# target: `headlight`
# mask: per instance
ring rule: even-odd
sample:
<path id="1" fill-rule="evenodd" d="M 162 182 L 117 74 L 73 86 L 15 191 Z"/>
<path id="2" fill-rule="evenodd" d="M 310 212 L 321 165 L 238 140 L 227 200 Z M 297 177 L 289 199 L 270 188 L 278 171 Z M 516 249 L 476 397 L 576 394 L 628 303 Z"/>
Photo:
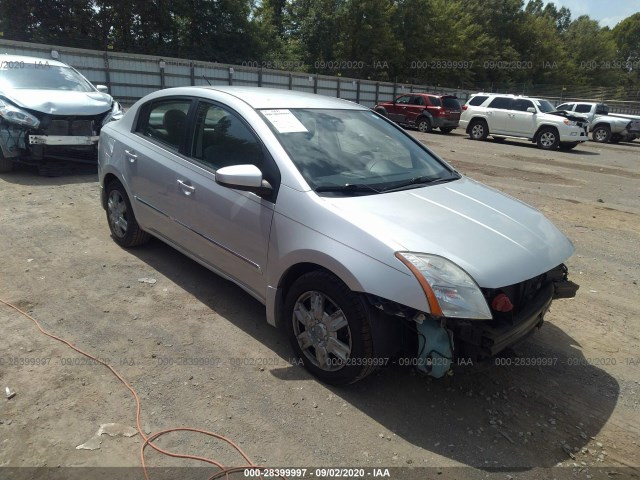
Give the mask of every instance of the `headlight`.
<path id="1" fill-rule="evenodd" d="M 492 319 L 492 315 L 485 299 L 477 283 L 462 269 L 451 261 L 439 256 L 421 253 L 405 252 L 396 252 L 396 257 L 406 265 L 416 277 L 424 291 L 431 309 L 431 313 L 436 316 L 478 319 Z"/>
<path id="2" fill-rule="evenodd" d="M 574 121 L 571 121 L 567 119 L 566 119 L 562 122 L 565 124 L 571 126 L 575 126 L 579 123 L 578 122 Z"/>
<path id="3" fill-rule="evenodd" d="M 0 99 L 0 116 L 7 121 L 15 124 L 32 128 L 37 128 L 40 124 L 40 120 L 36 117 L 27 112 Z"/>
<path id="4" fill-rule="evenodd" d="M 109 122 L 121 119 L 124 113 L 122 109 L 120 104 L 114 100 L 113 105 L 110 114 L 106 115 L 102 123 L 102 127 L 103 126 Z"/>

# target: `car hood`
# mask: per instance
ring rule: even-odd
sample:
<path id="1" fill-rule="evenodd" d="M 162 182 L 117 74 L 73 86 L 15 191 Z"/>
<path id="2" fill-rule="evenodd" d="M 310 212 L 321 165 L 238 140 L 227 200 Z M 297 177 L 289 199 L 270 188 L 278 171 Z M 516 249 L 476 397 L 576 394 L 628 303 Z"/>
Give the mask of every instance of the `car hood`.
<path id="1" fill-rule="evenodd" d="M 42 113 L 54 115 L 97 115 L 105 112 L 111 109 L 112 105 L 112 99 L 110 95 L 99 92 L 87 92 L 52 90 L 26 89 L 14 89 L 0 92 L 6 99 L 12 102 L 19 107 Z"/>
<path id="2" fill-rule="evenodd" d="M 470 274 L 482 288 L 496 288 L 514 284 L 539 275 L 564 262 L 575 251 L 572 242 L 537 210 L 515 199 L 465 177 L 455 182 L 384 194 L 353 197 L 324 197 L 334 211 L 348 220 L 353 224 L 387 244 L 401 250 L 439 255 L 454 262 Z M 351 244 L 353 248 L 358 249 L 357 243 L 345 238 L 341 240 Z"/>
<path id="3" fill-rule="evenodd" d="M 545 114 L 548 115 L 560 116 L 572 121 L 584 122 L 588 120 L 588 116 L 584 114 L 573 112 L 569 112 L 562 110 L 556 110 L 558 111 L 549 112 Z"/>

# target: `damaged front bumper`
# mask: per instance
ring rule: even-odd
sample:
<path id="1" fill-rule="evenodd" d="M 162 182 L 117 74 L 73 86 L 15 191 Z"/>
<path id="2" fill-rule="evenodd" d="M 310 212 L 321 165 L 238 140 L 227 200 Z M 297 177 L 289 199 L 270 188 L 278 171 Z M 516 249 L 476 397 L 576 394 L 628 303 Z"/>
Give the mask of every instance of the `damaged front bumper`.
<path id="1" fill-rule="evenodd" d="M 418 351 L 415 364 L 421 372 L 437 378 L 442 377 L 456 367 L 467 367 L 482 363 L 524 339 L 542 326 L 545 315 L 554 299 L 574 297 L 579 287 L 568 279 L 568 272 L 564 264 L 533 279 L 503 288 L 483 291 L 489 304 L 498 295 L 507 295 L 513 303 L 513 310 L 506 312 L 497 312 L 492 309 L 493 319 L 488 321 L 456 318 L 435 318 L 419 312 L 412 318 L 416 323 L 418 339 Z"/>
<path id="2" fill-rule="evenodd" d="M 29 144 L 34 145 L 97 145 L 99 136 L 71 136 L 49 135 L 29 135 Z"/>
<path id="3" fill-rule="evenodd" d="M 42 115 L 37 128 L 23 126 L 0 120 L 0 147 L 3 157 L 17 163 L 38 164 L 45 159 L 68 161 L 93 164 L 97 164 L 97 149 L 100 128 L 107 112 L 92 116 L 62 116 Z"/>

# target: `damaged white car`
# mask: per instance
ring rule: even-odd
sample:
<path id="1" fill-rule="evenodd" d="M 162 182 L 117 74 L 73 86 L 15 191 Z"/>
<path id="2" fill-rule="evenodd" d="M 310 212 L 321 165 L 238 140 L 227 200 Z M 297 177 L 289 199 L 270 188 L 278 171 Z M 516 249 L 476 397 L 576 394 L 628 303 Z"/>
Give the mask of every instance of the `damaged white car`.
<path id="1" fill-rule="evenodd" d="M 106 92 L 107 88 L 103 86 L 95 87 L 75 69 L 63 63 L 53 60 L 24 56 L 0 55 L 0 172 L 10 171 L 16 162 L 39 165 L 45 159 L 69 161 L 95 164 L 97 160 L 97 144 L 100 130 L 105 124 L 122 116 L 121 106 Z"/>
<path id="2" fill-rule="evenodd" d="M 125 248 L 143 245 L 152 234 L 213 271 L 238 284 L 266 306 L 267 322 L 285 328 L 295 352 L 314 375 L 331 384 L 352 383 L 395 360 L 438 378 L 446 374 L 453 365 L 474 363 L 491 358 L 540 327 L 553 299 L 574 296 L 578 286 L 569 281 L 564 263 L 575 250 L 571 242 L 540 211 L 465 177 L 397 125 L 361 105 L 324 96 L 265 88 L 231 87 L 186 87 L 161 90 L 138 101 L 119 121 L 107 124 L 100 134 L 99 173 L 103 204 L 113 239 Z"/>

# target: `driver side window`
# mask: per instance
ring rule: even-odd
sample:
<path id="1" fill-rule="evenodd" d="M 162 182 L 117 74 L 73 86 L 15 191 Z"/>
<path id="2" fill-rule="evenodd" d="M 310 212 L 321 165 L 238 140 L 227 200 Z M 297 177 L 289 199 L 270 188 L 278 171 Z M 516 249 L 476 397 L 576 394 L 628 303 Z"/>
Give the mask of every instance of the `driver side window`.
<path id="1" fill-rule="evenodd" d="M 399 97 L 396 101 L 397 104 L 409 104 L 411 97 L 409 96 L 401 96 L 403 97 Z"/>
<path id="2" fill-rule="evenodd" d="M 195 127 L 190 156 L 214 170 L 231 165 L 252 164 L 263 170 L 263 154 L 261 145 L 256 137 L 236 114 L 217 105 L 201 102 L 197 109 Z"/>

